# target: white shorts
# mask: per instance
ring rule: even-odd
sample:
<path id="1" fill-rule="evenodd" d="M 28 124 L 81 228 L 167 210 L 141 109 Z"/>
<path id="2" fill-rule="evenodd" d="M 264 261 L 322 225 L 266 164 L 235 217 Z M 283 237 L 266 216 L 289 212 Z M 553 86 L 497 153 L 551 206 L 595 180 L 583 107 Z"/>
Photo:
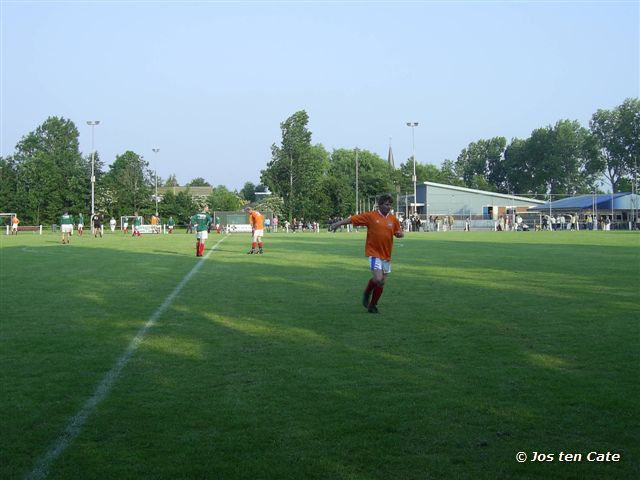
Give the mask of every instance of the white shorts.
<path id="1" fill-rule="evenodd" d="M 18 225 L 16 224 L 12 224 L 12 230 L 16 230 L 17 232 L 17 229 Z"/>
<path id="2" fill-rule="evenodd" d="M 205 240 L 208 238 L 208 234 L 207 230 L 205 230 L 196 233 L 196 238 L 200 240 Z"/>
<path id="3" fill-rule="evenodd" d="M 83 228 L 84 224 L 82 223 L 78 223 L 77 227 L 79 228 L 77 229 Z"/>
<path id="4" fill-rule="evenodd" d="M 66 225 L 61 225 L 61 232 L 64 233 L 71 233 L 73 229 L 73 226 L 69 224 L 64 224 Z"/>
<path id="5" fill-rule="evenodd" d="M 256 241 L 258 237 L 260 237 L 264 236 L 264 230 L 262 229 L 258 229 L 253 231 L 253 240 Z"/>
<path id="6" fill-rule="evenodd" d="M 370 267 L 371 270 L 382 270 L 384 274 L 389 274 L 391 271 L 391 261 L 383 260 L 377 257 L 369 257 Z"/>

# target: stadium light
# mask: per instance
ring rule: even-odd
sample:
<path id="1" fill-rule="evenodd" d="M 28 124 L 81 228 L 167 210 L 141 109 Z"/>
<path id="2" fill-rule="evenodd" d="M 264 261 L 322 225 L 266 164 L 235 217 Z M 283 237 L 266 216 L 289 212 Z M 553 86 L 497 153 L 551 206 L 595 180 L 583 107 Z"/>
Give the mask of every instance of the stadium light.
<path id="1" fill-rule="evenodd" d="M 413 184 L 413 200 L 414 198 L 413 207 L 413 214 L 417 213 L 417 192 L 416 179 L 417 181 L 416 173 L 416 169 L 415 146 L 415 137 L 414 133 L 415 131 L 415 127 L 420 124 L 417 122 L 406 122 L 406 125 L 410 127 L 412 131 L 412 147 L 413 169 L 413 174 L 412 178 Z"/>
<path id="2" fill-rule="evenodd" d="M 156 210 L 156 217 L 158 217 L 158 189 L 157 174 L 157 170 L 158 169 L 154 170 L 155 174 L 155 192 Z M 160 151 L 159 148 L 152 148 L 152 151 L 156 154 Z"/>
<path id="3" fill-rule="evenodd" d="M 358 161 L 358 154 L 359 150 L 356 146 L 355 151 L 355 176 L 356 198 L 356 212 L 355 210 L 356 215 L 359 214 L 359 203 L 358 172 L 359 168 Z"/>
<path id="4" fill-rule="evenodd" d="M 91 173 L 91 216 L 95 215 L 95 160 L 94 137 L 94 127 L 100 124 L 99 119 L 94 121 L 86 121 L 87 125 L 91 126 L 91 146 L 92 150 Z M 93 226 L 93 220 L 92 223 Z"/>

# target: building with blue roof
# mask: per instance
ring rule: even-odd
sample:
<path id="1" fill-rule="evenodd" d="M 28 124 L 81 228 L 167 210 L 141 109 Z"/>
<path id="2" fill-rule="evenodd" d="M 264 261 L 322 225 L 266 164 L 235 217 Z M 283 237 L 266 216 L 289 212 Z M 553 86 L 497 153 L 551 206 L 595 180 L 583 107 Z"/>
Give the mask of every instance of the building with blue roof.
<path id="1" fill-rule="evenodd" d="M 531 207 L 528 212 L 552 216 L 577 214 L 583 220 L 589 216 L 604 221 L 609 220 L 617 229 L 631 228 L 638 223 L 638 210 L 640 206 L 640 197 L 636 194 L 628 192 L 622 192 L 611 194 L 597 194 L 573 196 Z"/>

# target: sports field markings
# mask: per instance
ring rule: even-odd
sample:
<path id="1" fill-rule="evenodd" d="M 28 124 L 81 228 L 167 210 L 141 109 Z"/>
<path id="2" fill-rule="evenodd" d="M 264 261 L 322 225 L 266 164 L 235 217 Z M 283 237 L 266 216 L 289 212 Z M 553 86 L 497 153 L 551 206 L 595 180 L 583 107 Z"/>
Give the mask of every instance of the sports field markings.
<path id="1" fill-rule="evenodd" d="M 61 434 L 51 445 L 45 454 L 38 459 L 35 467 L 25 479 L 31 480 L 37 480 L 45 478 L 51 465 L 66 449 L 80 433 L 89 416 L 93 413 L 99 403 L 105 399 L 130 359 L 137 350 L 149 330 L 170 305 L 183 288 L 201 267 L 203 263 L 229 235 L 226 235 L 215 244 L 186 275 L 158 308 L 153 313 L 147 321 L 140 329 L 126 350 L 107 373 L 91 396 L 84 405 L 69 421 Z"/>

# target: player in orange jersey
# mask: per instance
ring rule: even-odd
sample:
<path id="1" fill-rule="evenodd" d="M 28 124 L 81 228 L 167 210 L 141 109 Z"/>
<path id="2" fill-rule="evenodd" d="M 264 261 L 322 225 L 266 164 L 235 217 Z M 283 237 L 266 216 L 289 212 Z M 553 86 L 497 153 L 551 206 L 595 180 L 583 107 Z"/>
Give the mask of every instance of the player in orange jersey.
<path id="1" fill-rule="evenodd" d="M 342 225 L 367 226 L 367 234 L 365 246 L 365 256 L 369 257 L 370 268 L 372 272 L 372 276 L 363 294 L 363 306 L 371 313 L 378 313 L 377 304 L 382 294 L 386 278 L 391 270 L 391 254 L 393 246 L 393 237 L 402 238 L 404 233 L 398 220 L 394 215 L 390 213 L 393 199 L 390 194 L 381 194 L 378 199 L 378 210 L 351 216 L 346 219 L 331 224 L 329 230 L 334 231 Z"/>
<path id="2" fill-rule="evenodd" d="M 246 207 L 245 212 L 249 215 L 249 219 L 252 229 L 252 244 L 251 249 L 247 254 L 252 254 L 256 253 L 256 245 L 258 248 L 258 254 L 263 254 L 263 248 L 262 237 L 264 233 L 264 216 L 259 211 L 255 210 L 250 207 Z"/>

